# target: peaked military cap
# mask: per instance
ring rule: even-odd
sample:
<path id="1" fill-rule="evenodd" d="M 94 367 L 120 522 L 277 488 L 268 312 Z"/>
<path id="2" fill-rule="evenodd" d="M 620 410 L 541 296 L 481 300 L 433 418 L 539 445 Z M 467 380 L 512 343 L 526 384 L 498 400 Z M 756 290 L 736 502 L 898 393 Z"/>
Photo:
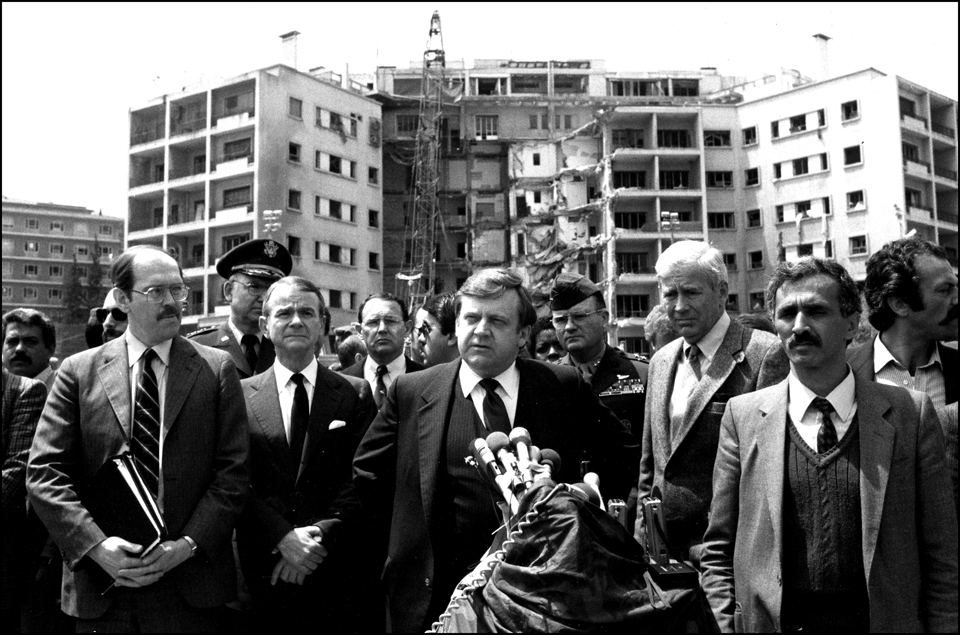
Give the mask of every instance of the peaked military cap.
<path id="1" fill-rule="evenodd" d="M 558 275 L 554 282 L 550 296 L 550 310 L 566 310 L 593 296 L 597 296 L 602 307 L 606 306 L 600 288 L 585 276 L 574 273 L 565 272 Z"/>
<path id="2" fill-rule="evenodd" d="M 292 258 L 288 250 L 281 244 L 271 239 L 255 239 L 243 243 L 232 249 L 222 256 L 217 263 L 216 268 L 217 272 L 222 278 L 227 279 L 234 273 L 243 273 L 251 276 L 276 280 L 289 275 L 292 268 Z"/>

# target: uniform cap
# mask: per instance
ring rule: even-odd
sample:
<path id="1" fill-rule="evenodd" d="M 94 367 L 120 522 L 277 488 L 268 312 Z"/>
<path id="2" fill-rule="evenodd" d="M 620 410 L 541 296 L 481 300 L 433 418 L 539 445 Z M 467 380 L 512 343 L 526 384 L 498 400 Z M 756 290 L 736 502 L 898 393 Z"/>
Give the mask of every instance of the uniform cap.
<path id="1" fill-rule="evenodd" d="M 554 282 L 550 296 L 550 310 L 566 310 L 582 302 L 592 296 L 597 296 L 602 307 L 606 307 L 600 287 L 584 276 L 574 273 L 565 272 L 558 275 Z"/>
<path id="2" fill-rule="evenodd" d="M 255 239 L 243 243 L 232 249 L 222 256 L 217 263 L 216 268 L 217 272 L 222 278 L 227 279 L 234 273 L 243 273 L 251 276 L 276 280 L 289 275 L 292 268 L 292 258 L 288 250 L 281 244 L 271 239 Z"/>

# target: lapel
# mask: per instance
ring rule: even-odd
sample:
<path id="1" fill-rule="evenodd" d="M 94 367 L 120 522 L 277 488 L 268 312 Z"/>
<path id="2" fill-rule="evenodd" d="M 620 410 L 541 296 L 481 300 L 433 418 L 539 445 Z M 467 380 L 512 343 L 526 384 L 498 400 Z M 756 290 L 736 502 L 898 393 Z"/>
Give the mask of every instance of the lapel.
<path id="1" fill-rule="evenodd" d="M 782 556 L 782 506 L 784 482 L 787 412 L 788 381 L 784 380 L 773 389 L 769 399 L 758 407 L 759 420 L 756 424 L 758 474 L 756 482 L 763 483 L 764 493 L 767 499 L 771 526 L 773 530 L 773 549 Z M 741 462 L 744 456 L 749 456 L 749 447 L 745 452 L 741 450 Z M 755 527 L 749 531 L 761 531 L 763 528 Z"/>
<path id="2" fill-rule="evenodd" d="M 421 495 L 426 522 L 432 528 L 434 496 L 436 492 L 437 473 L 440 460 L 447 415 L 454 390 L 460 390 L 457 380 L 461 361 L 454 363 L 446 364 L 442 373 L 421 392 L 417 419 L 418 425 L 419 459 Z"/>
<path id="3" fill-rule="evenodd" d="M 896 429 L 887 418 L 891 405 L 879 390 L 870 382 L 855 376 L 857 412 L 861 455 L 860 484 L 863 557 L 866 580 L 870 580 L 871 568 L 877 545 L 877 539 L 894 450 Z"/>
<path id="4" fill-rule="evenodd" d="M 172 342 L 166 381 L 165 408 L 164 418 L 168 433 L 176 421 L 185 401 L 195 382 L 201 367 L 198 354 L 187 340 L 180 336 L 176 336 Z"/>
<path id="5" fill-rule="evenodd" d="M 605 345 L 605 350 L 603 355 L 594 372 L 592 380 L 592 389 L 595 394 L 599 394 L 617 382 L 617 371 L 620 365 L 619 362 L 620 358 L 615 349 L 609 345 Z"/>
<path id="6" fill-rule="evenodd" d="M 250 368 L 239 342 L 235 338 L 232 331 L 227 321 L 219 327 L 217 334 L 218 340 L 216 346 L 227 351 L 231 355 L 241 377 L 248 377 L 254 375 L 254 369 Z"/>
<path id="7" fill-rule="evenodd" d="M 875 377 L 873 365 L 874 356 L 875 337 L 868 342 L 861 345 L 851 348 L 848 357 L 848 363 L 855 374 L 865 379 L 872 381 Z"/>
<path id="8" fill-rule="evenodd" d="M 723 340 L 706 373 L 691 392 L 681 425 L 677 431 L 671 431 L 671 454 L 677 449 L 691 429 L 703 410 L 719 388 L 724 384 L 738 362 L 743 360 L 742 344 L 743 328 L 735 321 L 731 321 Z M 679 362 L 679 354 L 675 361 Z M 682 354 L 682 344 L 679 352 Z M 676 374 L 675 368 L 672 375 Z"/>
<path id="9" fill-rule="evenodd" d="M 654 356 L 648 377 L 663 377 L 666 381 L 655 383 L 653 392 L 648 397 L 652 421 L 644 423 L 647 425 L 656 425 L 657 429 L 653 433 L 654 452 L 658 461 L 662 458 L 665 465 L 671 454 L 670 401 L 674 386 L 680 358 L 682 354 L 682 337 L 670 343 Z"/>
<path id="10" fill-rule="evenodd" d="M 957 380 L 958 370 L 958 352 L 938 342 L 938 346 L 941 362 L 946 394 L 945 404 L 951 404 L 957 402 L 958 398 Z"/>
<path id="11" fill-rule="evenodd" d="M 337 390 L 330 377 L 326 375 L 326 369 L 318 364 L 317 374 L 310 414 L 309 423 L 304 442 L 303 451 L 297 474 L 298 480 L 306 464 L 321 444 L 321 440 L 325 437 L 329 426 L 337 413 L 343 398 L 343 394 Z"/>
<path id="12" fill-rule="evenodd" d="M 126 339 L 121 337 L 103 346 L 102 353 L 102 365 L 96 370 L 104 392 L 116 416 L 116 422 L 119 427 L 122 437 L 129 443 L 127 428 L 132 420 L 132 405 L 131 400 L 128 357 Z"/>
<path id="13" fill-rule="evenodd" d="M 281 467 L 281 472 L 292 482 L 295 476 L 290 455 L 290 449 L 283 423 L 280 403 L 276 385 L 275 371 L 271 368 L 247 382 L 252 392 L 247 398 L 247 402 L 254 416 L 256 423 L 261 429 L 274 456 L 274 463 Z"/>

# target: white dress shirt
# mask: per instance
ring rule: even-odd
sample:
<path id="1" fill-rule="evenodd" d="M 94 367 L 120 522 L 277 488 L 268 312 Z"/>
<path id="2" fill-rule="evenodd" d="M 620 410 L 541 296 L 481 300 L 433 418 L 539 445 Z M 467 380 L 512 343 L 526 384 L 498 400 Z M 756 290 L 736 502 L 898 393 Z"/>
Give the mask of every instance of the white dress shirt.
<path id="1" fill-rule="evenodd" d="M 277 358 L 273 364 L 286 439 L 291 444 L 291 415 L 297 384 L 290 379 L 295 373 L 283 366 Z M 312 358 L 310 364 L 300 372 L 304 377 L 303 385 L 306 391 L 311 412 L 316 383 L 318 364 L 316 358 Z"/>
<path id="2" fill-rule="evenodd" d="M 819 421 L 819 411 L 811 404 L 818 395 L 801 383 L 798 378 L 791 369 L 788 379 L 788 412 L 792 421 L 806 444 L 815 451 L 817 450 L 817 438 L 821 425 Z M 838 386 L 825 397 L 833 407 L 834 411 L 830 416 L 836 430 L 838 442 L 842 439 L 849 428 L 857 411 L 855 396 L 855 378 L 848 365 L 848 373 Z"/>
<path id="3" fill-rule="evenodd" d="M 388 390 L 395 379 L 401 375 L 406 373 L 406 357 L 402 354 L 386 365 L 388 371 L 383 377 L 385 389 Z M 371 388 L 375 395 L 377 388 L 376 372 L 379 365 L 372 357 L 367 355 L 364 365 L 364 379 L 368 382 Z"/>
<path id="4" fill-rule="evenodd" d="M 519 386 L 519 373 L 514 362 L 510 367 L 494 378 L 500 384 L 496 391 L 503 401 L 512 429 L 515 419 L 517 406 Z M 483 401 L 486 396 L 486 389 L 479 384 L 482 378 L 473 371 L 466 362 L 460 364 L 459 379 L 460 385 L 464 395 L 471 399 L 475 408 L 486 429 L 490 429 L 484 419 L 483 406 Z"/>
<path id="5" fill-rule="evenodd" d="M 677 430 L 683 420 L 690 396 L 699 382 L 690 364 L 688 352 L 692 345 L 683 340 L 680 359 L 678 363 L 673 390 L 669 404 L 669 414 L 672 430 Z M 724 311 L 715 324 L 696 344 L 700 350 L 700 358 L 701 378 L 705 376 L 716 354 L 724 339 L 731 322 L 729 315 Z"/>

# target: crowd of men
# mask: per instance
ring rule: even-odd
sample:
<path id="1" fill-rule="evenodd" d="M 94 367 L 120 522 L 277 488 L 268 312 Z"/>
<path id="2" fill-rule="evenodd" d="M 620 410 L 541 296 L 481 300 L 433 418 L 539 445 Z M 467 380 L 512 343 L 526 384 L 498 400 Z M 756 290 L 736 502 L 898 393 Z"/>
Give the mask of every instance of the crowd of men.
<path id="1" fill-rule="evenodd" d="M 17 309 L 3 316 L 3 625 L 7 631 L 223 632 L 326 628 L 349 632 L 423 632 L 440 616 L 458 582 L 475 567 L 503 520 L 480 473 L 463 460 L 471 440 L 520 427 L 563 459 L 553 479 L 575 484 L 587 470 L 598 474 L 603 497 L 628 500 L 629 522 L 639 543 L 646 535 L 645 502 L 660 500 L 669 550 L 698 570 L 706 608 L 698 625 L 723 631 L 957 631 L 957 348 L 958 278 L 942 248 L 914 237 L 891 242 L 869 258 L 862 296 L 876 336 L 851 348 L 861 323 L 861 289 L 836 261 L 811 258 L 779 264 L 766 289 L 767 322 L 732 319 L 727 313 L 728 279 L 722 253 L 704 242 L 679 241 L 663 251 L 655 266 L 662 300 L 647 319 L 651 360 L 608 344 L 610 316 L 600 285 L 574 272 L 557 275 L 541 316 L 517 271 L 479 269 L 455 293 L 435 294 L 414 311 L 392 293 L 374 294 L 361 304 L 353 327 L 337 330 L 337 373 L 317 361 L 329 325 L 323 294 L 312 281 L 293 275 L 290 253 L 273 240 L 249 240 L 217 261 L 230 314 L 226 323 L 181 336 L 182 309 L 189 292 L 177 260 L 154 246 L 131 246 L 114 261 L 107 300 L 90 314 L 86 350 L 51 366 L 56 340 L 53 323 L 37 310 Z M 167 526 L 155 547 L 110 534 L 92 501 L 105 464 L 126 452 Z"/>

